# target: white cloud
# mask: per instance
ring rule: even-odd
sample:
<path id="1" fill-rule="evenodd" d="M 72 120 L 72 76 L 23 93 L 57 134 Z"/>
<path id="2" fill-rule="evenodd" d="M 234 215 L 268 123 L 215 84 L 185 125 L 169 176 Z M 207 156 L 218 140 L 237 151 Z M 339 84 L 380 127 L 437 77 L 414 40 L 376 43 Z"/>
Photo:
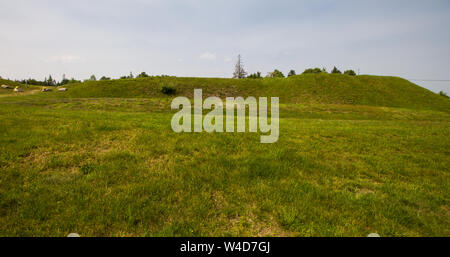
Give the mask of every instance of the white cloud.
<path id="1" fill-rule="evenodd" d="M 216 55 L 213 53 L 207 52 L 205 52 L 199 56 L 201 57 L 199 58 L 207 60 L 212 60 L 216 59 Z"/>

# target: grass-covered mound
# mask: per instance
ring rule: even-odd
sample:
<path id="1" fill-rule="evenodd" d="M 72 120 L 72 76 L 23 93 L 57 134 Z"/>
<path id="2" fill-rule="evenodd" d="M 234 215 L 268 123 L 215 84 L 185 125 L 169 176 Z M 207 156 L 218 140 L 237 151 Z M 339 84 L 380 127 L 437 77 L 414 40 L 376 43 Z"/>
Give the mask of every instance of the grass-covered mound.
<path id="1" fill-rule="evenodd" d="M 70 86 L 70 90 L 65 93 L 55 93 L 58 97 L 89 98 L 115 97 L 124 98 L 144 98 L 167 97 L 161 91 L 162 86 L 176 89 L 176 95 L 192 96 L 194 88 L 202 88 L 204 96 L 212 95 L 221 97 L 230 96 L 280 96 L 280 103 L 312 103 L 347 104 L 425 109 L 430 109 L 446 111 L 450 111 L 450 101 L 443 97 L 403 79 L 395 77 L 367 76 L 352 76 L 336 74 L 307 74 L 284 78 L 245 79 L 201 78 L 157 77 L 103 81 L 91 81 Z"/>

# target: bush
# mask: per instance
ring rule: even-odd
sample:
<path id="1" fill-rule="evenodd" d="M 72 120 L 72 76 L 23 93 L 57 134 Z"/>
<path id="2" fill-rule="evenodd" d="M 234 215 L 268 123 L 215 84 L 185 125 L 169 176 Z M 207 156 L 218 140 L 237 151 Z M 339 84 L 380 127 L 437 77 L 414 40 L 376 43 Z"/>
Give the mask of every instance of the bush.
<path id="1" fill-rule="evenodd" d="M 120 79 L 133 79 L 134 77 L 131 71 L 130 74 L 127 76 L 121 76 Z"/>
<path id="2" fill-rule="evenodd" d="M 255 72 L 257 73 L 250 74 L 247 78 L 253 79 L 257 79 L 262 78 L 261 76 L 261 72 Z"/>
<path id="3" fill-rule="evenodd" d="M 356 76 L 356 75 L 355 71 L 351 70 L 346 70 L 344 73 L 344 74 L 352 76 Z"/>
<path id="4" fill-rule="evenodd" d="M 147 75 L 146 72 L 142 72 L 136 77 L 138 78 L 142 78 L 149 77 L 148 73 Z"/>
<path id="5" fill-rule="evenodd" d="M 290 77 L 291 76 L 295 76 L 296 74 L 295 70 L 290 70 L 287 76 Z"/>
<path id="6" fill-rule="evenodd" d="M 441 91 L 440 90 L 439 95 L 443 96 L 447 98 L 449 98 L 449 97 L 445 92 Z"/>
<path id="7" fill-rule="evenodd" d="M 268 76 L 268 77 L 277 78 L 284 78 L 284 74 L 280 71 L 276 69 L 274 71 L 269 73 Z"/>
<path id="8" fill-rule="evenodd" d="M 164 94 L 168 95 L 172 95 L 176 93 L 176 89 L 174 87 L 170 86 L 162 86 L 160 91 Z"/>
<path id="9" fill-rule="evenodd" d="M 110 80 L 110 78 L 108 77 L 102 76 L 100 79 L 101 81 L 106 80 Z"/>
<path id="10" fill-rule="evenodd" d="M 310 69 L 306 69 L 303 73 L 304 74 L 315 74 L 325 72 L 321 69 L 319 68 L 308 68 Z"/>

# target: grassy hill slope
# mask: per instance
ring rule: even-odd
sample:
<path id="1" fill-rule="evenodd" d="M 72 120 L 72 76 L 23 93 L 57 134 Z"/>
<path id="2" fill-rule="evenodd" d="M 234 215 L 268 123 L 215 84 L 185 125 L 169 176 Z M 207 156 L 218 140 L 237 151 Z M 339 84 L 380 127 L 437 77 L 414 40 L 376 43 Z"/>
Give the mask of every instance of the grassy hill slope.
<path id="1" fill-rule="evenodd" d="M 0 88 L 0 95 L 11 94 L 13 92 L 13 88 L 17 86 L 23 87 L 23 85 L 17 82 L 11 81 L 12 80 L 1 79 L 0 77 L 0 85 L 7 85 L 11 87 L 11 89 L 6 89 Z"/>
<path id="2" fill-rule="evenodd" d="M 194 88 L 202 88 L 204 97 L 213 95 L 221 97 L 232 96 L 279 96 L 281 103 L 311 103 L 344 104 L 395 107 L 418 109 L 428 109 L 446 111 L 450 111 L 450 101 L 430 91 L 401 78 L 393 77 L 369 76 L 351 76 L 336 74 L 308 74 L 284 78 L 246 79 L 241 80 L 218 78 L 189 78 L 167 77 L 157 77 L 103 81 L 91 81 L 79 84 L 71 85 L 69 91 L 65 93 L 50 93 L 51 97 L 89 98 L 116 97 L 124 98 L 167 97 L 159 91 L 162 86 L 170 86 L 176 88 L 177 95 L 192 96 Z"/>
<path id="3" fill-rule="evenodd" d="M 8 85 L 12 87 L 19 86 L 23 86 L 22 84 L 17 82 L 5 79 L 0 78 L 0 85 Z"/>
<path id="4" fill-rule="evenodd" d="M 33 94 L 38 92 L 42 88 L 39 86 L 29 85 L 27 86 L 18 82 L 13 81 L 4 79 L 0 79 L 0 85 L 7 85 L 11 88 L 7 89 L 0 88 L 0 96 L 5 97 L 12 95 L 10 96 L 16 96 Z M 20 87 L 23 91 L 24 92 L 17 93 L 12 90 L 16 87 Z"/>
<path id="5" fill-rule="evenodd" d="M 11 93 L 0 98 L 0 236 L 63 236 L 75 232 L 83 236 L 365 236 L 374 232 L 384 236 L 450 236 L 450 164 L 450 115 L 447 99 L 399 78 L 365 76 L 323 75 L 303 75 L 285 79 L 240 80 L 195 78 L 153 78 L 90 82 L 70 85 L 67 92 L 39 92 L 39 87 L 20 93 Z M 260 144 L 261 133 L 174 133 L 171 128 L 173 113 L 169 107 L 173 97 L 162 94 L 159 88 L 164 85 L 176 87 L 179 95 L 192 96 L 194 88 L 204 88 L 204 95 L 233 96 L 280 96 L 280 137 L 276 144 Z"/>

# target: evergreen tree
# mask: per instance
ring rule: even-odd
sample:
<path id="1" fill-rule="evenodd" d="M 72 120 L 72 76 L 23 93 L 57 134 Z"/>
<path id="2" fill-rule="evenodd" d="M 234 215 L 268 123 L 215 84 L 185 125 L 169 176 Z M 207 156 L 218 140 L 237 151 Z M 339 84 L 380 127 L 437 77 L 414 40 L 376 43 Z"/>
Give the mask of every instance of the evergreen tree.
<path id="1" fill-rule="evenodd" d="M 342 72 L 335 67 L 334 67 L 331 73 L 334 74 L 342 74 Z"/>
<path id="2" fill-rule="evenodd" d="M 53 79 L 51 75 L 50 74 L 47 80 L 46 78 L 46 85 L 51 86 L 56 86 L 56 80 Z"/>

